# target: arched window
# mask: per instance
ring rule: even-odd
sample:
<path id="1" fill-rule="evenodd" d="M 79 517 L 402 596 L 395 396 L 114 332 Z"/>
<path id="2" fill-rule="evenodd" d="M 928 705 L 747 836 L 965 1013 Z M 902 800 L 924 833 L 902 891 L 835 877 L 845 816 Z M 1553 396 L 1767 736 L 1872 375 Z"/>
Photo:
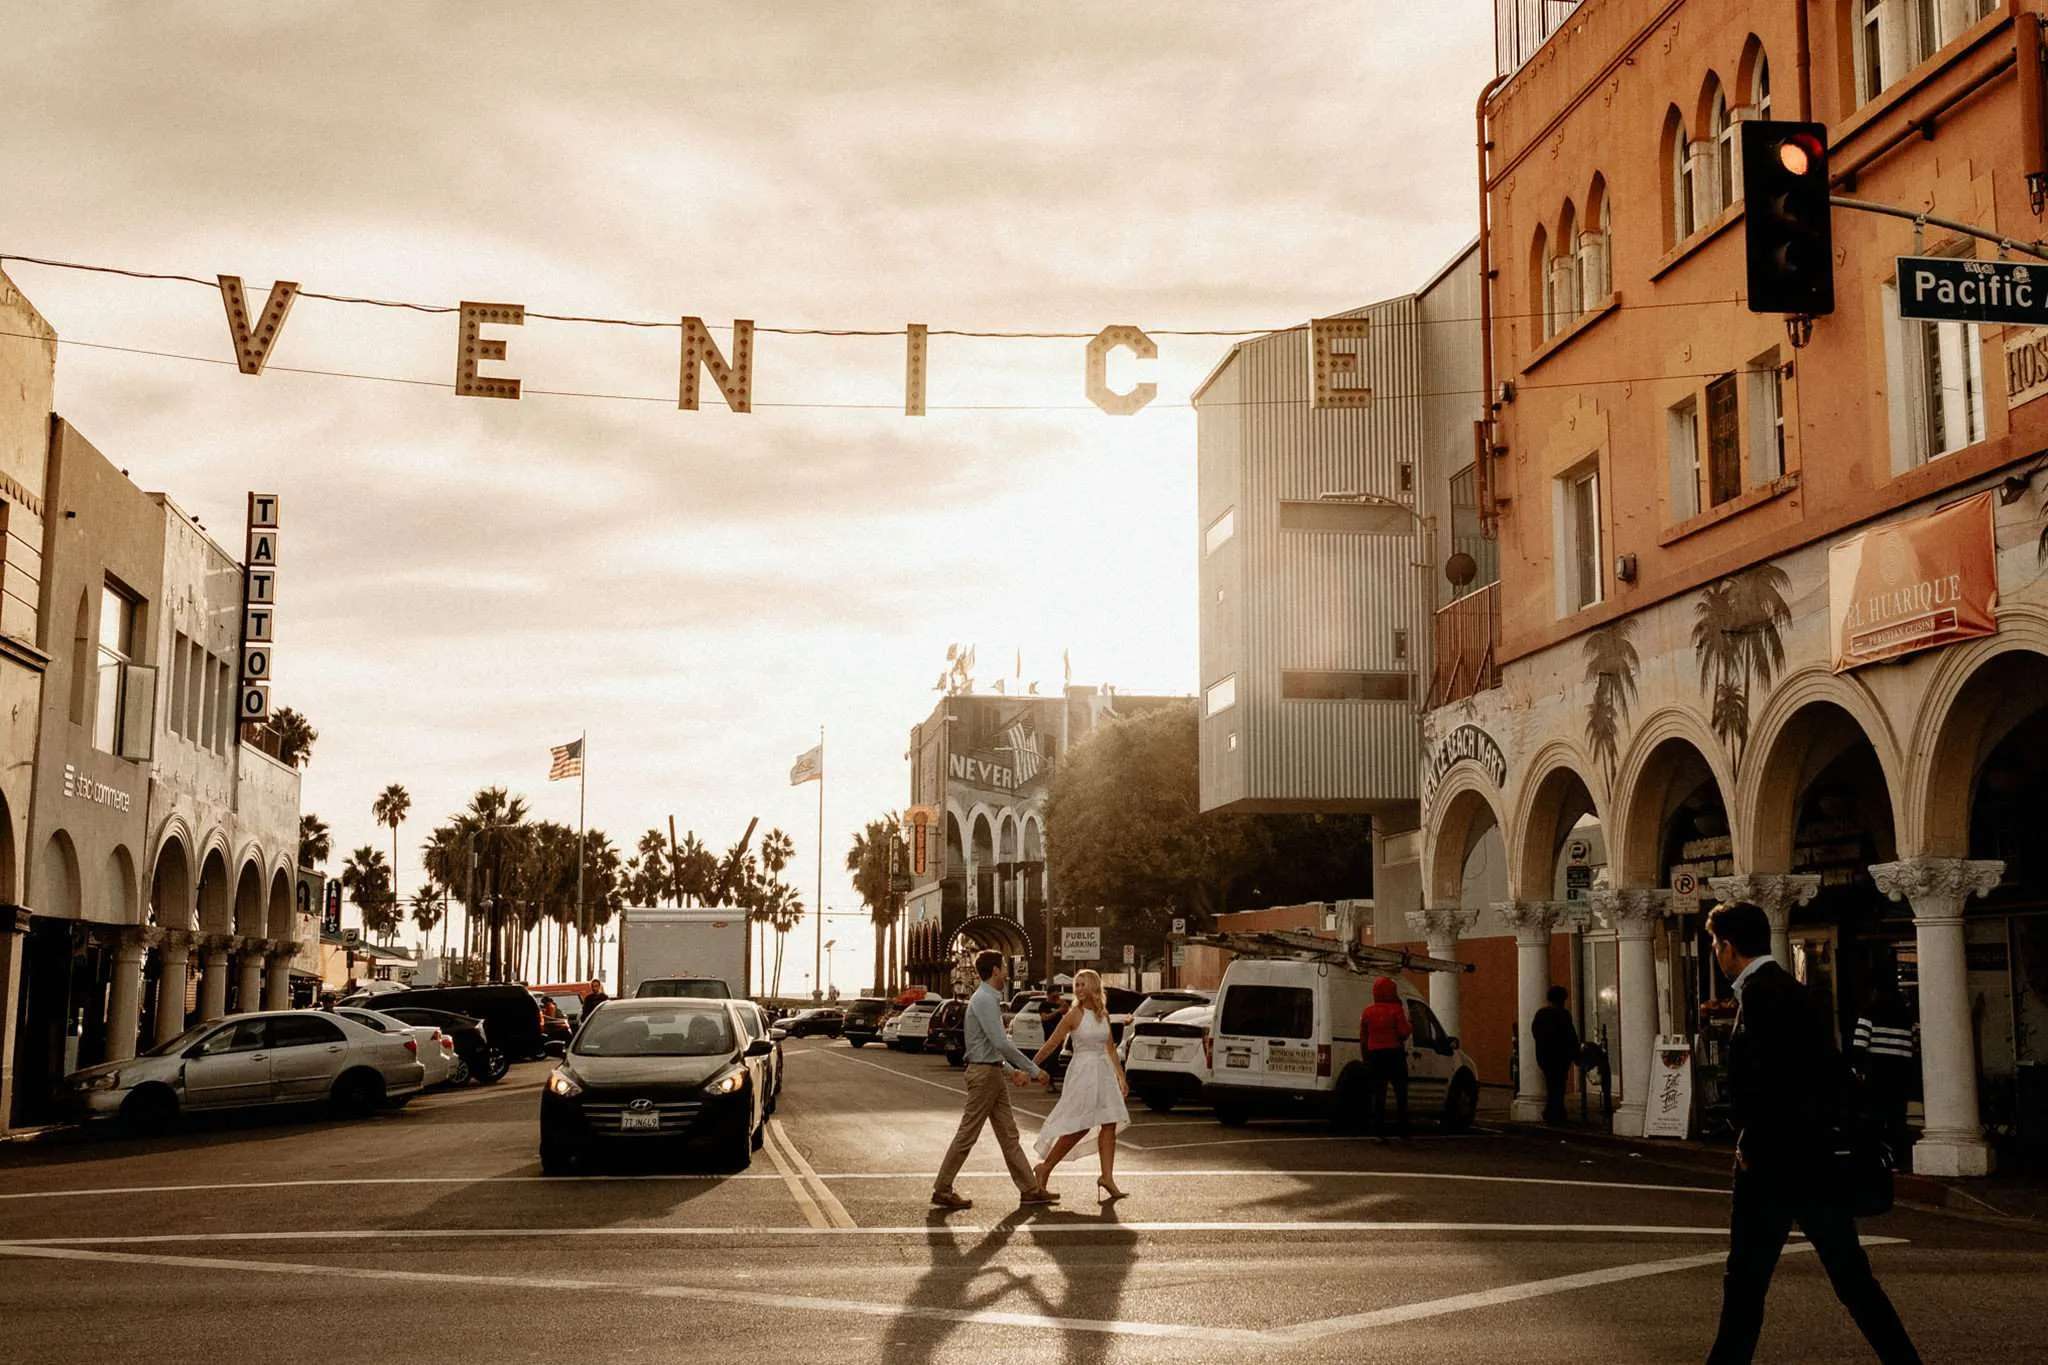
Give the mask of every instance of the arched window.
<path id="1" fill-rule="evenodd" d="M 1587 199 L 1586 220 L 1578 234 L 1577 252 L 1582 311 L 1589 310 L 1612 292 L 1611 237 L 1611 202 L 1603 176 L 1596 173 Z"/>
<path id="2" fill-rule="evenodd" d="M 1755 118 L 1769 120 L 1772 115 L 1770 72 L 1767 56 L 1760 53 L 1757 59 L 1752 102 L 1756 111 Z"/>
<path id="3" fill-rule="evenodd" d="M 1539 225 L 1536 231 L 1531 251 L 1528 295 L 1534 324 L 1533 331 L 1538 341 L 1547 340 L 1553 331 L 1552 320 L 1553 312 L 1550 283 L 1548 239 L 1547 230 Z"/>
<path id="4" fill-rule="evenodd" d="M 1567 199 L 1561 213 L 1549 268 L 1551 287 L 1551 333 L 1561 332 L 1572 324 L 1581 313 L 1581 295 L 1576 251 L 1577 223 L 1574 205 Z"/>
<path id="5" fill-rule="evenodd" d="M 1737 158 L 1736 129 L 1725 90 L 1717 78 L 1710 76 L 1710 91 L 1708 101 L 1708 140 L 1712 164 L 1707 181 L 1714 196 L 1711 202 L 1702 204 L 1695 215 L 1702 222 L 1709 220 L 1733 203 L 1735 198 L 1734 168 Z"/>
<path id="6" fill-rule="evenodd" d="M 1667 112 L 1662 139 L 1662 156 L 1666 187 L 1666 248 L 1672 247 L 1691 235 L 1696 226 L 1693 214 L 1693 197 L 1688 163 L 1689 149 L 1685 125 L 1678 108 L 1674 105 Z"/>

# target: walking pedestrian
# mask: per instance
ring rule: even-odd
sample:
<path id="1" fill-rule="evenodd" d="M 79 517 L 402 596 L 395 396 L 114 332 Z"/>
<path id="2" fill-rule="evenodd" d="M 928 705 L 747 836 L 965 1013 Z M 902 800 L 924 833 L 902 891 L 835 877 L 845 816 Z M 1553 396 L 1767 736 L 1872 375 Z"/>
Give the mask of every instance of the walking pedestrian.
<path id="1" fill-rule="evenodd" d="M 1840 1112 L 1840 1063 L 1803 987 L 1770 955 L 1770 925 L 1762 909 L 1746 902 L 1717 905 L 1706 918 L 1716 964 L 1731 983 L 1737 1008 L 1727 1070 L 1738 1135 L 1731 1217 L 1731 1237 L 1718 1330 L 1707 1365 L 1745 1365 L 1754 1358 L 1770 1281 L 1792 1227 L 1797 1223 L 1813 1247 L 1837 1295 L 1885 1365 L 1917 1365 L 1920 1359 L 1891 1303 L 1871 1271 L 1839 1180 L 1832 1175 L 1830 1130 Z"/>
<path id="2" fill-rule="evenodd" d="M 1360 1037 L 1364 1055 L 1373 1133 L 1380 1138 L 1386 1137 L 1385 1116 L 1386 1089 L 1391 1083 L 1397 1102 L 1399 1136 L 1405 1139 L 1409 1134 L 1406 1044 L 1414 1029 L 1393 980 L 1384 976 L 1375 978 L 1372 988 L 1373 1003 L 1363 1009 L 1360 1021 Z"/>
<path id="3" fill-rule="evenodd" d="M 590 1013 L 609 999 L 601 982 L 597 980 L 592 980 L 583 1002 L 582 1016 L 587 1018 Z"/>
<path id="4" fill-rule="evenodd" d="M 1563 1124 L 1566 1120 L 1565 1096 L 1570 1069 L 1579 1051 L 1580 1042 L 1572 1016 L 1565 1006 L 1569 993 L 1563 986 L 1551 986 L 1547 993 L 1547 1004 L 1536 1011 L 1531 1026 L 1537 1064 L 1545 1079 L 1546 1095 L 1544 1121 L 1549 1124 Z"/>
<path id="5" fill-rule="evenodd" d="M 981 983 L 969 1000 L 963 1027 L 967 1098 L 961 1122 L 940 1167 L 931 1196 L 932 1205 L 950 1210 L 971 1208 L 973 1202 L 953 1190 L 953 1180 L 976 1143 L 985 1124 L 992 1127 L 1023 1206 L 1054 1204 L 1059 1197 L 1043 1189 L 1023 1151 L 1007 1088 L 1032 1082 L 1044 1083 L 1050 1078 L 1011 1042 L 1001 1024 L 1001 1004 L 1008 979 L 1002 953 L 989 949 L 976 955 L 975 969 Z"/>
<path id="6" fill-rule="evenodd" d="M 1906 1118 L 1907 1099 L 1916 1067 L 1916 1039 L 1914 1014 L 1898 992 L 1895 979 L 1887 976 L 1878 980 L 1854 1027 L 1852 1051 L 1868 1117 L 1884 1134 L 1895 1162 L 1903 1164 L 1911 1144 Z"/>
<path id="7" fill-rule="evenodd" d="M 1127 1105 L 1129 1086 L 1114 1040 L 1101 979 L 1093 968 L 1077 972 L 1074 983 L 1075 1003 L 1032 1060 L 1043 1064 L 1072 1036 L 1073 1054 L 1057 1105 L 1044 1122 L 1034 1149 L 1042 1159 L 1033 1174 L 1040 1188 L 1049 1188 L 1050 1174 L 1090 1129 L 1098 1130 L 1099 1186 L 1103 1201 L 1121 1200 L 1125 1193 L 1115 1184 L 1114 1169 L 1117 1132 L 1131 1123 Z"/>

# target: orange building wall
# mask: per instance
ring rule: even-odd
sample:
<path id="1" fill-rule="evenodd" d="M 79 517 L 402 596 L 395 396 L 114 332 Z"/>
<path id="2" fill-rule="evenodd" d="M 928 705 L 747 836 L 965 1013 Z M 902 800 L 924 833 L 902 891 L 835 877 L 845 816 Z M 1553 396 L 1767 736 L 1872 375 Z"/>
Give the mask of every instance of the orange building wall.
<path id="1" fill-rule="evenodd" d="M 1752 38 L 1769 57 L 1774 118 L 1798 117 L 1793 4 L 1772 0 L 1588 0 L 1542 52 L 1492 99 L 1493 185 L 1489 200 L 1496 382 L 1512 382 L 1517 394 L 1500 409 L 1495 484 L 1510 500 L 1499 520 L 1505 658 L 1514 658 L 2030 455 L 2048 443 L 2048 400 L 2006 413 L 2001 328 L 1983 328 L 1986 441 L 1894 477 L 1880 290 L 1897 255 L 1915 252 L 1912 223 L 1836 209 L 1836 314 L 1818 321 L 1809 347 L 1792 351 L 1780 316 L 1750 314 L 1744 306 L 1744 236 L 1740 201 L 1675 250 L 1667 239 L 1668 186 L 1660 149 L 1667 110 L 1675 103 L 1696 137 L 1706 136 L 1705 82 L 1715 72 L 1739 105 L 1756 64 Z M 1940 119 L 1933 142 L 1915 138 L 1864 173 L 1853 191 L 1859 198 L 1916 206 L 2030 241 L 2043 235 L 2019 170 L 2019 86 L 2009 73 Z M 1666 409 L 1776 345 L 1794 367 L 1785 387 L 1787 477 L 1681 526 L 1671 508 Z M 1948 91 L 2012 53 L 2013 25 L 2000 9 L 1865 107 L 1852 108 L 1846 0 L 1812 0 L 1814 116 L 1828 123 L 1836 170 L 1860 156 Z M 1567 200 L 1584 223 L 1596 174 L 1612 197 L 1611 275 L 1617 307 L 1543 349 L 1531 259 L 1538 226 L 1555 238 Z M 1592 455 L 1601 463 L 1603 603 L 1561 620 L 1554 579 L 1553 492 L 1557 476 Z M 1637 582 L 1616 581 L 1615 556 L 1636 556 Z M 1950 235 L 1930 227 L 1925 246 L 1939 247 Z"/>

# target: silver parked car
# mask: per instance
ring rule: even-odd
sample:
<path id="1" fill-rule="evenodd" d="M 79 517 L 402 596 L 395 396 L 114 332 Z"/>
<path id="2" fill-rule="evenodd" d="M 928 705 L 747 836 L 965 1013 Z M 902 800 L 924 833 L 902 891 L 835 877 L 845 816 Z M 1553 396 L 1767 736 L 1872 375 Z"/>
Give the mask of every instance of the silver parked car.
<path id="1" fill-rule="evenodd" d="M 179 1112 L 325 1102 L 343 1114 L 364 1114 L 380 1107 L 401 1105 L 422 1089 L 426 1078 L 416 1039 L 406 1034 L 386 1034 L 349 1019 L 325 1012 L 297 1010 L 248 1013 L 204 1022 L 132 1059 L 89 1067 L 67 1077 L 63 1085 L 74 1114 L 86 1119 L 119 1116 L 143 1130 L 164 1128 Z"/>

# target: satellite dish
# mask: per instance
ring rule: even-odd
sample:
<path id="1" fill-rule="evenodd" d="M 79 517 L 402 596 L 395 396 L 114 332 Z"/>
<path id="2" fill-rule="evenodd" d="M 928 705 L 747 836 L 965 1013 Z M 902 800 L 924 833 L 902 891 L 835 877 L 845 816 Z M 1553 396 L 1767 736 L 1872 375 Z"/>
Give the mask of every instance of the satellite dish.
<path id="1" fill-rule="evenodd" d="M 1470 584 L 1476 577 L 1478 567 L 1475 558 L 1462 550 L 1451 555 L 1445 563 L 1445 573 L 1448 580 L 1452 585 L 1461 588 Z"/>

